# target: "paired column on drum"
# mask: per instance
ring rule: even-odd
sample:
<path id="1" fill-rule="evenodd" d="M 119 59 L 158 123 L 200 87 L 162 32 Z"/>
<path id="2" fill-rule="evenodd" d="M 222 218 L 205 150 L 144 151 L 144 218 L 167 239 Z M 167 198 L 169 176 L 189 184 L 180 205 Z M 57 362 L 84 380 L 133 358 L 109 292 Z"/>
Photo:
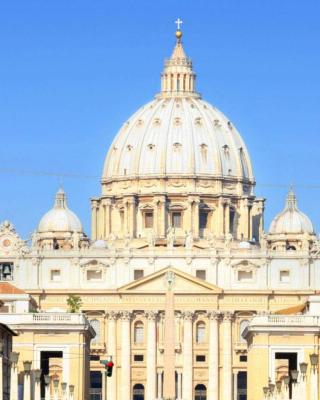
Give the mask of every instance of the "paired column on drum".
<path id="1" fill-rule="evenodd" d="M 111 356 L 115 366 L 112 376 L 108 378 L 107 393 L 107 398 L 114 399 L 116 398 L 117 382 L 117 375 L 116 368 L 117 370 L 116 349 L 116 339 L 117 335 L 116 328 L 117 319 L 118 315 L 114 312 L 110 312 L 107 316 L 108 320 L 108 331 L 107 354 Z M 130 331 L 130 324 L 129 326 L 129 333 Z M 127 361 L 130 363 L 130 360 Z"/>
<path id="2" fill-rule="evenodd" d="M 183 347 L 183 380 L 182 384 L 183 400 L 192 400 L 193 386 L 193 347 L 192 349 L 193 341 L 193 328 L 192 330 L 193 324 L 192 325 L 194 313 L 187 311 L 182 314 L 184 321 Z"/>
<path id="3" fill-rule="evenodd" d="M 145 314 L 148 321 L 147 330 L 147 357 L 146 361 L 147 365 L 146 376 L 147 380 L 146 391 L 146 399 L 156 399 L 156 389 L 157 385 L 156 378 L 157 377 L 156 370 L 156 326 L 157 312 L 149 311 Z"/>
<path id="4" fill-rule="evenodd" d="M 121 313 L 121 400 L 131 400 L 131 339 L 130 330 L 131 312 L 125 311 Z"/>
<path id="5" fill-rule="evenodd" d="M 221 316 L 218 312 L 212 311 L 207 314 L 209 322 L 209 356 L 208 379 L 208 400 L 218 400 L 219 396 L 219 321 Z"/>
<path id="6" fill-rule="evenodd" d="M 225 312 L 223 315 L 223 358 L 222 362 L 223 366 L 223 399 L 232 399 L 233 386 L 232 385 L 232 326 L 233 314 L 229 312 Z"/>

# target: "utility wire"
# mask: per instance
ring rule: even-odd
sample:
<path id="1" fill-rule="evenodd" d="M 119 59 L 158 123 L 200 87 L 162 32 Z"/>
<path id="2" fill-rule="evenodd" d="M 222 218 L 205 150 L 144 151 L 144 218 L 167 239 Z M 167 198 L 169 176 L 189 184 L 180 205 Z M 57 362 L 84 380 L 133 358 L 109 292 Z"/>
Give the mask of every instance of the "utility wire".
<path id="1" fill-rule="evenodd" d="M 14 175 L 45 176 L 51 176 L 53 177 L 64 178 L 85 179 L 100 180 L 102 176 L 96 175 L 92 175 L 80 174 L 69 172 L 48 171 L 40 170 L 24 170 L 9 168 L 0 168 L 0 174 L 7 175 Z M 264 183 L 260 183 L 256 183 L 256 187 L 284 188 L 286 189 L 290 187 L 290 183 L 278 183 L 274 182 Z M 297 187 L 305 189 L 320 189 L 320 184 L 313 184 L 295 183 L 293 187 Z"/>

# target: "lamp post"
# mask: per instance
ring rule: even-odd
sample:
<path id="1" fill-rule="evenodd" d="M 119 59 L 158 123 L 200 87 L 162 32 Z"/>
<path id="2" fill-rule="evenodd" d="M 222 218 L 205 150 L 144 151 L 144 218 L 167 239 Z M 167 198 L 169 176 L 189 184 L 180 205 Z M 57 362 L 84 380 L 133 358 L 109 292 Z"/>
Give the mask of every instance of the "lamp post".
<path id="1" fill-rule="evenodd" d="M 54 393 L 53 398 L 54 400 L 58 400 L 58 393 L 59 381 L 58 379 L 54 379 L 53 382 Z"/>
<path id="2" fill-rule="evenodd" d="M 11 352 L 9 356 L 9 359 L 11 367 L 10 390 L 10 400 L 18 400 L 18 374 L 17 365 L 19 357 L 19 353 L 15 352 Z"/>
<path id="3" fill-rule="evenodd" d="M 270 399 L 274 400 L 272 399 L 274 399 L 275 389 L 275 384 L 274 384 L 270 382 L 269 385 L 269 387 Z"/>
<path id="4" fill-rule="evenodd" d="M 3 400 L 3 347 L 4 345 L 2 341 L 0 341 L 0 400 Z"/>
<path id="5" fill-rule="evenodd" d="M 66 382 L 62 382 L 61 384 L 62 394 L 62 400 L 67 400 L 67 386 L 68 386 Z"/>
<path id="6" fill-rule="evenodd" d="M 310 358 L 311 368 L 312 369 L 310 379 L 310 385 L 312 389 L 311 394 L 311 400 L 318 400 L 319 394 L 318 375 L 318 368 L 319 358 L 318 354 L 314 353 L 310 354 Z"/>
<path id="7" fill-rule="evenodd" d="M 50 387 L 51 377 L 49 375 L 45 375 L 44 377 L 45 387 L 45 400 L 50 400 Z"/>
<path id="8" fill-rule="evenodd" d="M 74 398 L 74 385 L 69 385 L 69 400 L 73 400 Z"/>
<path id="9" fill-rule="evenodd" d="M 34 377 L 35 381 L 34 392 L 34 400 L 40 400 L 41 398 L 41 390 L 40 383 L 42 372 L 42 370 L 41 369 L 37 369 L 35 370 L 34 371 Z"/>
<path id="10" fill-rule="evenodd" d="M 32 362 L 30 361 L 23 361 L 24 373 L 24 379 L 23 396 L 23 400 L 30 400 L 31 390 L 31 385 L 30 378 Z"/>
<path id="11" fill-rule="evenodd" d="M 269 388 L 270 387 L 267 386 L 263 387 L 263 389 L 264 399 L 268 399 L 269 392 Z"/>
<path id="12" fill-rule="evenodd" d="M 281 399 L 281 394 L 282 382 L 281 380 L 277 380 L 275 385 L 276 387 L 275 396 L 276 400 Z"/>

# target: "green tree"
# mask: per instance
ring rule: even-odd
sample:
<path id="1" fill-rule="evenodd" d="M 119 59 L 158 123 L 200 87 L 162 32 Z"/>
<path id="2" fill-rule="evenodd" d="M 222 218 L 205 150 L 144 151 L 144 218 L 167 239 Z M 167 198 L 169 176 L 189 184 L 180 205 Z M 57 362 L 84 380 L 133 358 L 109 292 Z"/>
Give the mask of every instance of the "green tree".
<path id="1" fill-rule="evenodd" d="M 74 295 L 69 295 L 67 300 L 67 304 L 69 307 L 69 312 L 73 313 L 77 313 L 79 312 L 82 305 L 82 301 L 80 296 Z"/>

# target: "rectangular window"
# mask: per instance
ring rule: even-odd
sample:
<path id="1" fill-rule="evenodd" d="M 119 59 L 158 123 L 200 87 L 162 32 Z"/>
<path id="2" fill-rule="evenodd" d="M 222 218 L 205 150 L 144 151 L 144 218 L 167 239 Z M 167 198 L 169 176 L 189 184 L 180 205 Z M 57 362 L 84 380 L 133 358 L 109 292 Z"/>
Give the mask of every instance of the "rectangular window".
<path id="1" fill-rule="evenodd" d="M 88 270 L 87 273 L 87 281 L 98 281 L 102 280 L 102 271 L 100 270 Z"/>
<path id="2" fill-rule="evenodd" d="M 145 223 L 145 228 L 153 228 L 153 212 L 146 212 L 145 215 L 145 219 L 144 217 Z"/>
<path id="3" fill-rule="evenodd" d="M 196 355 L 196 362 L 205 362 L 206 360 L 206 356 L 204 355 Z"/>
<path id="4" fill-rule="evenodd" d="M 176 228 L 181 228 L 182 224 L 182 219 L 181 212 L 172 212 L 172 226 Z"/>
<path id="5" fill-rule="evenodd" d="M 135 354 L 134 357 L 134 361 L 137 362 L 143 362 L 144 358 L 144 356 L 140 354 Z"/>
<path id="6" fill-rule="evenodd" d="M 202 230 L 207 228 L 208 214 L 207 212 L 201 211 L 200 210 L 199 217 L 199 229 Z"/>
<path id="7" fill-rule="evenodd" d="M 241 362 L 247 362 L 247 356 L 243 355 L 240 355 L 239 360 Z"/>
<path id="8" fill-rule="evenodd" d="M 282 270 L 281 269 L 279 278 L 281 283 L 289 283 L 290 281 L 290 271 L 288 270 Z"/>
<path id="9" fill-rule="evenodd" d="M 137 280 L 143 278 L 144 274 L 144 270 L 139 269 L 135 269 L 134 272 L 134 280 Z"/>
<path id="10" fill-rule="evenodd" d="M 238 281 L 241 282 L 249 282 L 253 280 L 253 272 L 251 271 L 238 271 Z"/>
<path id="11" fill-rule="evenodd" d="M 50 273 L 50 280 L 53 282 L 60 282 L 61 280 L 61 271 L 57 269 L 53 270 L 51 270 Z"/>
<path id="12" fill-rule="evenodd" d="M 100 356 L 98 355 L 90 355 L 90 361 L 100 361 Z"/>
<path id="13" fill-rule="evenodd" d="M 196 270 L 196 277 L 203 280 L 206 280 L 206 270 L 202 270 L 198 269 L 200 270 Z"/>

